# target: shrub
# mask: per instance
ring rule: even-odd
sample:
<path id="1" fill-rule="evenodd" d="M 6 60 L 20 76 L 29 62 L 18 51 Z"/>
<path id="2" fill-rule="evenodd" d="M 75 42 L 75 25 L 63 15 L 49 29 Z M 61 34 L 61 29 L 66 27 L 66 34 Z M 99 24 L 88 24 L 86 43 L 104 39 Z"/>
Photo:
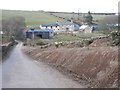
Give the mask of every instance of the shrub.
<path id="1" fill-rule="evenodd" d="M 36 45 L 47 45 L 40 39 L 38 40 L 36 40 Z"/>
<path id="2" fill-rule="evenodd" d="M 94 41 L 90 39 L 85 39 L 84 41 L 83 39 L 84 46 L 88 46 Z"/>
<path id="3" fill-rule="evenodd" d="M 120 31 L 113 31 L 115 32 L 111 32 L 112 42 L 113 45 L 119 45 L 120 43 Z"/>

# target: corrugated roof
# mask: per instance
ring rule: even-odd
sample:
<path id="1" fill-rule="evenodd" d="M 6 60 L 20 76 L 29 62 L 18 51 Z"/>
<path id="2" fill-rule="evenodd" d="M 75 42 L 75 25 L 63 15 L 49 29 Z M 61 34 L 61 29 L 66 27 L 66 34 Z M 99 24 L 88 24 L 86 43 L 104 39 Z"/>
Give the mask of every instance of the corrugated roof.
<path id="1" fill-rule="evenodd" d="M 50 29 L 42 29 L 38 30 L 30 30 L 27 32 L 54 32 L 54 30 Z"/>

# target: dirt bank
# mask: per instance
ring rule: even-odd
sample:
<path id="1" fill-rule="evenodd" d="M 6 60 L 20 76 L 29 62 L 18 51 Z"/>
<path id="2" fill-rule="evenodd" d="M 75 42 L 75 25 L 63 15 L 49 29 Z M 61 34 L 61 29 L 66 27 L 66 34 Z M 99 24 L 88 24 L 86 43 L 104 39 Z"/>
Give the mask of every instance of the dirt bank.
<path id="1" fill-rule="evenodd" d="M 61 48 L 55 49 L 57 48 L 52 47 L 45 49 L 41 49 L 38 47 L 34 48 L 24 47 L 24 51 L 29 55 L 33 57 L 35 59 L 39 61 L 44 60 L 44 62 L 46 62 L 55 66 L 58 68 L 62 68 L 63 71 L 66 71 L 73 74 L 76 77 L 85 81 L 90 84 L 91 87 L 117 87 L 118 83 L 118 48 L 116 47 L 99 47 L 81 48 Z"/>
<path id="2" fill-rule="evenodd" d="M 15 46 L 17 43 L 16 41 L 16 43 L 8 42 L 9 43 L 1 44 L 0 47 L 0 53 L 1 51 L 0 56 L 1 58 L 0 60 L 1 64 L 3 60 L 4 61 L 6 57 Z"/>
<path id="3" fill-rule="evenodd" d="M 0 47 L 1 54 L 0 55 L 1 55 L 1 58 L 5 58 L 6 55 L 7 55 L 8 52 L 11 47 L 12 44 L 10 42 L 9 43 L 3 44 Z M 2 60 L 2 59 L 1 59 Z"/>

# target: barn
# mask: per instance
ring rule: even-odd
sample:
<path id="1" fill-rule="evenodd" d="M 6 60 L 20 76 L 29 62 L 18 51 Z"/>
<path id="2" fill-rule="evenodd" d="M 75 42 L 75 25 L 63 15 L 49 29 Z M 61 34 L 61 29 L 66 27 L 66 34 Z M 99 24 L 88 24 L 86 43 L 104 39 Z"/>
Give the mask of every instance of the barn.
<path id="1" fill-rule="evenodd" d="M 43 29 L 45 30 L 39 29 L 41 30 L 28 30 L 26 33 L 26 38 L 32 38 L 33 33 L 34 35 L 43 39 L 47 39 L 51 38 L 54 34 L 54 31 L 51 29 Z"/>
<path id="2" fill-rule="evenodd" d="M 92 33 L 93 31 L 93 27 L 88 25 L 83 25 L 79 28 L 80 32 L 88 33 Z"/>

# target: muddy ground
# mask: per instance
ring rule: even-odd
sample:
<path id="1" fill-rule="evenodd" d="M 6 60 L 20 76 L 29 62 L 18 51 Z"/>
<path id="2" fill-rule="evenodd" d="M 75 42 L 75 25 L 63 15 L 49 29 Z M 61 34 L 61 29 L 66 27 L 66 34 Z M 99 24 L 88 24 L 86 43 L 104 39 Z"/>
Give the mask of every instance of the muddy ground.
<path id="1" fill-rule="evenodd" d="M 84 84 L 86 84 L 90 87 L 102 88 L 109 87 L 109 88 L 118 87 L 118 47 L 107 46 L 103 46 L 103 48 L 100 44 L 100 46 L 93 47 L 96 43 L 94 42 L 91 46 L 87 47 L 79 48 L 70 48 L 62 47 L 56 48 L 53 46 L 43 49 L 42 49 L 39 47 L 30 47 L 24 46 L 23 49 L 26 54 L 31 56 L 33 58 L 38 61 L 42 61 L 47 63 L 53 66 L 54 66 L 58 69 L 64 73 L 65 73 L 70 76 L 74 78 L 73 79 L 78 81 L 80 82 L 84 82 Z M 97 40 L 96 42 L 98 43 Z"/>

